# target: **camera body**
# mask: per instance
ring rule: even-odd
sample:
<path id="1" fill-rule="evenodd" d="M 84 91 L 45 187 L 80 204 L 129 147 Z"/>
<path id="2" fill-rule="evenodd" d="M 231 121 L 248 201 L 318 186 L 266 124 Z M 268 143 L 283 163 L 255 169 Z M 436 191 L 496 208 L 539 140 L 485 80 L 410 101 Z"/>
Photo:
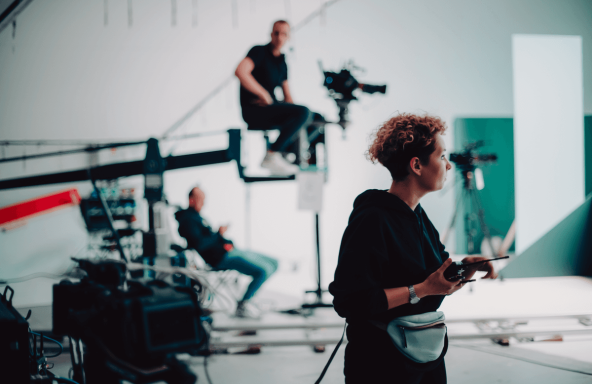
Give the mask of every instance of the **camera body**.
<path id="1" fill-rule="evenodd" d="M 450 156 L 450 161 L 455 163 L 456 167 L 463 171 L 471 172 L 475 170 L 477 164 L 483 164 L 492 163 L 497 161 L 497 154 L 479 154 L 473 153 L 476 149 L 484 145 L 484 141 L 476 141 L 478 142 L 471 143 L 465 146 L 465 147 L 461 152 L 451 153 Z"/>
<path id="2" fill-rule="evenodd" d="M 348 113 L 348 105 L 353 100 L 358 100 L 352 93 L 357 89 L 361 89 L 362 92 L 371 94 L 374 93 L 386 94 L 386 85 L 380 85 L 362 84 L 357 81 L 350 71 L 350 67 L 354 69 L 361 69 L 354 66 L 352 62 L 338 73 L 330 71 L 324 71 L 319 60 L 319 66 L 324 76 L 323 86 L 329 90 L 329 96 L 334 99 L 339 109 L 339 120 L 337 123 L 344 129 L 348 126 L 349 122 Z"/>
<path id="3" fill-rule="evenodd" d="M 190 287 L 172 286 L 163 281 L 155 280 L 149 281 L 133 280 L 125 281 L 125 264 L 113 261 L 93 262 L 84 259 L 80 263 L 81 268 L 87 271 L 87 276 L 79 283 L 75 284 L 66 280 L 53 287 L 53 333 L 57 335 L 66 335 L 83 340 L 88 347 L 110 353 L 123 361 L 132 362 L 141 365 L 162 360 L 172 353 L 186 352 L 194 354 L 207 342 L 207 334 L 201 323 L 200 317 L 202 312 L 198 302 L 197 293 Z"/>

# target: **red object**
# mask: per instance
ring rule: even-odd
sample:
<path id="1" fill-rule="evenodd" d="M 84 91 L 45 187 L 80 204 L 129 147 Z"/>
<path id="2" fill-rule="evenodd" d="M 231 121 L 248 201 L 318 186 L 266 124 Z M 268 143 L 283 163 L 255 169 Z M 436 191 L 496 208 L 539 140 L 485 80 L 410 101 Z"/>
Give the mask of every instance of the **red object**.
<path id="1" fill-rule="evenodd" d="M 51 212 L 65 207 L 79 204 L 81 199 L 77 189 L 71 189 L 62 191 L 15 204 L 0 208 L 0 226 L 13 223 L 43 214 Z"/>

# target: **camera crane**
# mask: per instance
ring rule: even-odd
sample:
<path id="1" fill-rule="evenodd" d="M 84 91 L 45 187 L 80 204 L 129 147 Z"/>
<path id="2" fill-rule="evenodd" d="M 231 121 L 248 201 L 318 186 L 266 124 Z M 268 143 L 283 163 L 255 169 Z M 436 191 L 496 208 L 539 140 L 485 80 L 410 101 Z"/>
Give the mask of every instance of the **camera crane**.
<path id="1" fill-rule="evenodd" d="M 123 143 L 115 143 L 75 150 L 49 153 L 18 158 L 3 159 L 3 161 L 25 160 L 29 158 L 52 156 L 85 151 L 87 152 L 120 146 L 147 144 L 146 159 L 135 161 L 97 166 L 84 169 L 4 180 L 0 180 L 0 190 L 70 182 L 91 181 L 101 205 L 107 217 L 108 226 L 112 233 L 122 260 L 127 261 L 106 202 L 96 184 L 96 180 L 109 180 L 137 175 L 145 175 L 145 197 L 148 202 L 148 213 L 149 229 L 143 236 L 143 257 L 152 260 L 156 257 L 156 243 L 154 205 L 163 199 L 164 172 L 177 169 L 236 161 L 240 178 L 246 183 L 295 180 L 295 175 L 253 177 L 245 175 L 241 160 L 241 129 L 228 129 L 229 144 L 227 149 L 215 151 L 176 156 L 161 157 L 158 139 L 152 138 L 145 142 Z M 321 115 L 312 123 L 313 132 L 308 132 L 313 141 L 308 144 L 324 143 L 325 124 L 336 124 L 342 127 L 344 133 L 349 124 L 348 107 L 351 101 L 358 100 L 354 93 L 358 88 L 364 93 L 386 93 L 386 85 L 372 85 L 358 82 L 351 72 L 355 70 L 362 70 L 350 61 L 339 73 L 324 70 L 319 60 L 319 66 L 324 76 L 323 86 L 329 90 L 329 95 L 336 103 L 339 109 L 339 121 L 335 122 L 326 121 Z M 319 213 L 315 214 L 317 262 L 317 289 L 305 292 L 316 294 L 315 303 L 304 304 L 302 308 L 311 308 L 333 306 L 322 302 L 321 267 L 319 223 Z M 316 155 L 312 161 L 316 163 Z"/>

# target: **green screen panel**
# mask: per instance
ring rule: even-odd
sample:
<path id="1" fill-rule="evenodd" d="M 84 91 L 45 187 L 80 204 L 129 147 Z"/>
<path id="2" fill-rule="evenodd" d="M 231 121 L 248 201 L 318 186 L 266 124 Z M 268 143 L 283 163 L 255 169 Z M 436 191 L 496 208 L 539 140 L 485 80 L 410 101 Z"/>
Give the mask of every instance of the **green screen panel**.
<path id="1" fill-rule="evenodd" d="M 573 212 L 521 254 L 510 261 L 508 265 L 500 271 L 500 275 L 505 278 L 543 277 L 558 276 L 592 276 L 592 196 L 588 196 L 587 200 Z"/>
<path id="2" fill-rule="evenodd" d="M 585 146 L 584 150 L 585 158 L 585 192 L 586 196 L 592 193 L 592 116 L 585 116 L 584 121 L 584 138 Z"/>
<path id="3" fill-rule="evenodd" d="M 482 204 L 486 223 L 492 236 L 497 236 L 504 238 L 514 219 L 515 213 L 514 186 L 514 159 L 513 118 L 456 118 L 454 125 L 454 152 L 459 152 L 469 143 L 484 140 L 484 146 L 474 151 L 479 154 L 496 154 L 498 158 L 497 162 L 487 165 L 479 166 L 483 173 L 485 188 L 477 192 Z M 456 253 L 463 254 L 469 253 L 467 249 L 466 218 L 467 212 L 476 216 L 477 210 L 474 203 L 463 197 L 457 209 L 457 214 L 455 226 L 456 240 Z M 477 219 L 472 226 L 475 248 L 472 253 L 480 253 L 480 246 L 484 237 Z M 455 193 L 457 197 L 463 188 L 462 178 L 459 171 L 455 171 Z"/>
<path id="4" fill-rule="evenodd" d="M 481 167 L 484 176 L 485 188 L 478 192 L 483 205 L 486 222 L 493 236 L 504 237 L 512 222 L 515 214 L 514 191 L 514 159 L 513 136 L 513 118 L 457 118 L 454 124 L 454 151 L 460 151 L 468 143 L 481 140 L 485 141 L 485 145 L 476 152 L 481 153 L 494 153 L 498 155 L 497 163 Z M 592 116 L 584 116 L 585 193 L 587 197 L 592 192 Z M 467 239 L 465 228 L 466 202 L 459 207 L 456 223 L 456 253 L 467 253 Z M 475 226 L 475 253 L 479 253 L 479 247 L 483 239 L 483 235 L 478 225 Z M 455 177 L 455 194 L 459 193 L 462 185 L 460 174 L 457 170 Z M 476 212 L 475 207 L 469 207 L 472 213 Z M 510 250 L 514 250 L 513 244 Z"/>

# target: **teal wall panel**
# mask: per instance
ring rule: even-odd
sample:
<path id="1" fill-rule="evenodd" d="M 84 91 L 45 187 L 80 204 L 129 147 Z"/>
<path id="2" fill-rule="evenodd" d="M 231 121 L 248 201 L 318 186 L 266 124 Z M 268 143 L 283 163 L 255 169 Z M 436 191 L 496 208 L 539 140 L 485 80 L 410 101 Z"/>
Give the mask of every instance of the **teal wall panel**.
<path id="1" fill-rule="evenodd" d="M 478 193 L 482 202 L 486 221 L 491 232 L 492 236 L 504 237 L 514 218 L 515 213 L 514 190 L 514 159 L 513 136 L 513 118 L 457 118 L 454 123 L 454 152 L 460 151 L 466 144 L 480 140 L 485 141 L 485 146 L 479 149 L 477 153 L 494 153 L 498 155 L 497 163 L 482 167 L 486 187 Z M 586 197 L 592 192 L 592 116 L 585 116 L 584 121 L 585 189 Z M 467 253 L 467 240 L 465 230 L 466 205 L 460 205 L 456 223 L 456 253 Z M 477 226 L 475 236 L 476 249 L 474 253 L 478 253 L 483 236 L 479 227 Z M 455 175 L 455 192 L 458 196 L 462 186 L 458 170 Z M 475 209 L 471 207 L 469 211 L 476 213 Z M 513 244 L 510 250 L 514 250 Z"/>
<path id="2" fill-rule="evenodd" d="M 482 171 L 485 184 L 485 188 L 477 192 L 481 200 L 486 222 L 492 236 L 504 237 L 513 222 L 515 214 L 514 187 L 514 159 L 513 118 L 456 118 L 454 125 L 454 152 L 460 152 L 468 143 L 483 140 L 485 145 L 477 150 L 476 153 L 495 153 L 498 157 L 498 162 L 480 167 Z M 465 198 L 459 207 L 455 225 L 456 241 L 456 253 L 467 254 L 467 238 L 465 230 L 465 217 L 467 213 L 477 214 L 477 208 L 466 204 Z M 471 253 L 480 253 L 480 246 L 484 236 L 476 220 L 474 226 L 475 250 Z M 456 197 L 461 192 L 463 183 L 460 171 L 455 172 L 455 191 Z"/>
<path id="3" fill-rule="evenodd" d="M 520 255 L 510 262 L 505 268 L 500 271 L 500 277 L 507 278 L 539 277 L 560 276 L 570 276 L 575 275 L 592 277 L 592 195 L 589 195 L 586 201 L 572 213 Z"/>
<path id="4" fill-rule="evenodd" d="M 584 123 L 584 131 L 585 153 L 585 192 L 586 196 L 592 193 L 592 116 L 585 116 Z"/>

